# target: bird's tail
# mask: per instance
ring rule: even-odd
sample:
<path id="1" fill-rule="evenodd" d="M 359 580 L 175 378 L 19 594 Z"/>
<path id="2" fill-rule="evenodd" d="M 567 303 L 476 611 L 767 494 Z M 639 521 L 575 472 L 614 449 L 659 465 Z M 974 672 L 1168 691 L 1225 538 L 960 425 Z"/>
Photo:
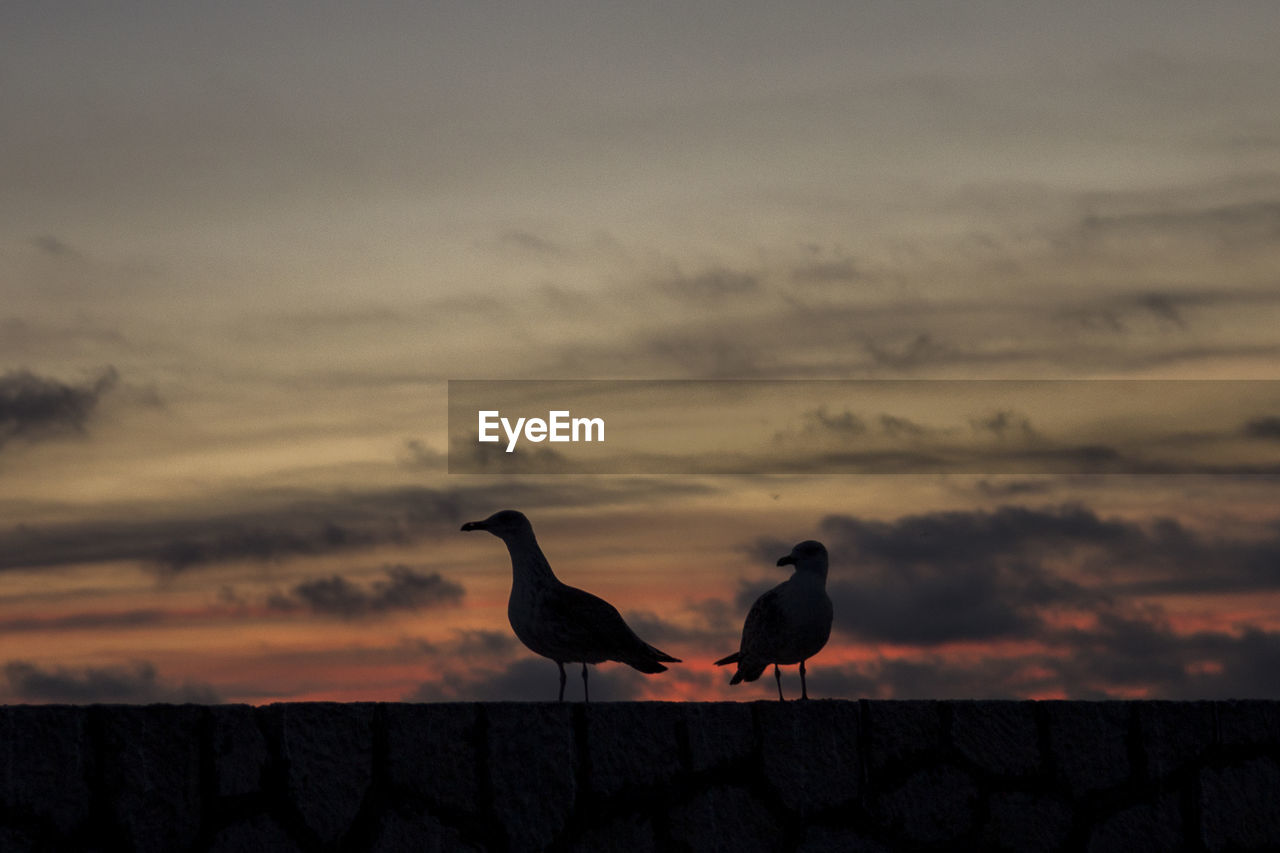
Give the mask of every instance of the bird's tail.
<path id="1" fill-rule="evenodd" d="M 767 664 L 763 664 L 758 668 L 749 663 L 744 669 L 741 652 L 736 652 L 715 662 L 716 666 L 738 663 L 738 669 L 731 679 L 730 684 L 735 685 L 745 680 L 749 682 L 757 680 L 763 672 Z"/>
<path id="2" fill-rule="evenodd" d="M 644 673 L 653 674 L 665 671 L 669 669 L 660 662 L 682 662 L 682 661 L 646 643 L 644 643 L 646 653 L 628 659 L 623 662 Z"/>

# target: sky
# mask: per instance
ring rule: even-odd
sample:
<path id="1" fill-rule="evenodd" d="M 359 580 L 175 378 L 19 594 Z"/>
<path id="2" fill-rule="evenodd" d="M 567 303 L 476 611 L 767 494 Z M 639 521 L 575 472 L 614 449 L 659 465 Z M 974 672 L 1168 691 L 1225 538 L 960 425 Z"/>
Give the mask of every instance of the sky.
<path id="1" fill-rule="evenodd" d="M 553 699 L 556 667 L 519 646 L 504 617 L 512 570 L 500 541 L 458 526 L 508 507 L 527 513 L 559 578 L 611 600 L 643 638 L 684 661 L 656 677 L 605 663 L 591 677 L 595 699 L 756 700 L 774 695 L 769 679 L 733 687 L 712 661 L 734 650 L 751 601 L 787 574 L 774 563 L 804 538 L 827 544 L 835 624 L 829 645 L 808 664 L 810 695 L 835 697 L 1280 698 L 1280 393 L 1280 63 L 1275 2 L 909 3 L 456 3 L 95 4 L 81 8 L 14 0 L 0 13 L 0 702 L 387 700 Z M 659 464 L 576 474 L 561 450 L 533 465 L 462 474 L 450 437 L 450 380 L 646 380 L 647 396 L 611 399 L 643 424 L 622 455 L 649 454 L 674 423 L 689 440 Z M 775 390 L 758 400 L 688 399 L 670 380 L 752 380 Z M 1051 445 L 1121 462 L 1102 474 L 1086 465 L 1008 466 Z M 1056 396 L 1064 380 L 1142 392 L 1095 404 Z M 967 466 L 919 465 L 934 441 L 965 442 Z M 1031 396 L 991 402 L 975 392 L 977 380 L 1021 380 Z M 870 382 L 934 382 L 910 399 L 867 396 Z M 731 470 L 698 462 L 736 452 Z"/>

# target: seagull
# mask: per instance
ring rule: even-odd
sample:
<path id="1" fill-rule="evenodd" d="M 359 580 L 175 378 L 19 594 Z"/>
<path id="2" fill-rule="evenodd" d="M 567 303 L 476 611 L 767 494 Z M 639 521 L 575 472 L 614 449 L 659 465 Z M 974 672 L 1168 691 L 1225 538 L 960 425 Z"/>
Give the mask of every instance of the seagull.
<path id="1" fill-rule="evenodd" d="M 808 539 L 794 546 L 791 552 L 777 561 L 777 566 L 792 565 L 796 567 L 792 577 L 760 596 L 749 611 L 743 628 L 740 650 L 715 662 L 717 666 L 733 663 L 739 665 L 729 684 L 757 680 L 769 664 L 773 663 L 780 701 L 784 699 L 781 686 L 781 675 L 778 665 L 798 663 L 803 699 L 808 699 L 807 692 L 805 662 L 824 647 L 829 637 L 833 614 L 832 603 L 825 589 L 828 567 L 828 554 L 822 543 Z"/>
<path id="2" fill-rule="evenodd" d="M 525 515 L 516 510 L 501 510 L 483 520 L 462 524 L 461 531 L 485 530 L 503 540 L 511 556 L 513 581 L 508 607 L 508 617 L 515 634 L 531 651 L 555 661 L 559 668 L 559 701 L 563 701 L 566 679 L 564 663 L 581 662 L 585 701 L 589 701 L 587 664 L 597 664 L 607 660 L 624 663 L 642 672 L 652 674 L 668 670 L 661 662 L 681 662 L 641 640 L 624 621 L 617 609 L 599 597 L 565 584 L 557 579 L 536 540 L 531 524 Z"/>

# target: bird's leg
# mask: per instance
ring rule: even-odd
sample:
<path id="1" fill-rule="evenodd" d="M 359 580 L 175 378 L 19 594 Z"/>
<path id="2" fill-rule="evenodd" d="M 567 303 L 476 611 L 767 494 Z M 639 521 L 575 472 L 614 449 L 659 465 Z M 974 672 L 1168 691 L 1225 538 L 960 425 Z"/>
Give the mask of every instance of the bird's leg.
<path id="1" fill-rule="evenodd" d="M 563 702 L 566 679 L 566 673 L 562 662 L 557 661 L 557 665 L 559 669 L 559 694 L 558 701 Z"/>
<path id="2" fill-rule="evenodd" d="M 806 682 L 805 678 L 806 674 L 804 659 L 800 661 L 799 668 L 799 672 L 802 685 L 802 699 L 808 700 Z"/>
<path id="3" fill-rule="evenodd" d="M 780 701 L 785 701 L 781 686 L 781 675 L 780 670 L 777 664 L 775 664 L 775 677 L 777 684 Z"/>
<path id="4" fill-rule="evenodd" d="M 588 673 L 587 665 L 584 661 L 582 665 L 582 677 L 584 685 L 584 702 L 589 702 Z"/>

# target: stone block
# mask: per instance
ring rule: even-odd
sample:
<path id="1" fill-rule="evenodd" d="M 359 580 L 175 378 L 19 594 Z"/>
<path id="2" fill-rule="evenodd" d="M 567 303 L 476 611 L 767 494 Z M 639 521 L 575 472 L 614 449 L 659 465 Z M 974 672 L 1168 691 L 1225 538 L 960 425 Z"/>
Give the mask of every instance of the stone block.
<path id="1" fill-rule="evenodd" d="M 480 848 L 463 841 L 458 831 L 427 814 L 410 817 L 403 816 L 395 812 L 390 812 L 385 815 L 371 849 L 373 853 L 400 853 L 405 850 L 417 853 L 481 853 Z"/>
<path id="2" fill-rule="evenodd" d="M 454 812 L 471 814 L 476 812 L 479 796 L 478 763 L 482 757 L 478 753 L 477 706 L 473 704 L 389 704 L 383 709 L 389 752 L 389 776 L 393 786 L 424 798 L 435 807 Z"/>
<path id="3" fill-rule="evenodd" d="M 983 830 L 983 848 L 1020 853 L 1052 853 L 1063 849 L 1072 825 L 1072 812 L 1067 803 L 1054 796 L 1021 792 L 996 792 L 990 796 L 988 821 Z"/>
<path id="4" fill-rule="evenodd" d="M 302 849 L 275 820 L 266 815 L 257 815 L 253 817 L 224 828 L 216 834 L 209 849 L 211 853 L 302 853 Z"/>
<path id="5" fill-rule="evenodd" d="M 628 814 L 609 821 L 603 825 L 586 831 L 569 849 L 575 853 L 658 853 L 659 849 L 652 821 L 646 816 L 639 814 Z"/>
<path id="6" fill-rule="evenodd" d="M 681 706 L 688 732 L 691 771 L 698 773 L 749 758 L 753 754 L 755 733 L 751 704 L 736 703 L 686 703 Z"/>
<path id="7" fill-rule="evenodd" d="M 571 717 L 571 704 L 495 703 L 484 707 L 483 713 L 487 715 L 489 772 L 492 786 L 494 816 L 503 828 L 512 852 L 543 850 L 561 833 L 574 809 L 577 792 L 575 740 Z"/>
<path id="8" fill-rule="evenodd" d="M 372 777 L 372 730 L 373 704 L 297 703 L 269 706 L 261 711 L 278 733 L 280 755 L 287 769 L 288 795 L 306 824 L 325 846 L 336 845 L 346 833 L 359 810 Z"/>
<path id="9" fill-rule="evenodd" d="M 673 809 L 670 818 L 670 831 L 676 849 L 687 849 L 695 853 L 729 851 L 736 853 L 772 853 L 783 848 L 783 829 L 769 812 L 766 806 L 743 788 L 717 787 L 695 794 L 688 803 Z"/>
<path id="10" fill-rule="evenodd" d="M 854 829 L 838 827 L 810 826 L 806 831 L 803 840 L 797 848 L 797 853 L 891 853 L 890 849 L 879 842 L 866 836 Z"/>
<path id="11" fill-rule="evenodd" d="M 1204 846 L 1211 851 L 1280 849 L 1280 766 L 1270 758 L 1260 757 L 1220 769 L 1208 768 L 1201 771 L 1201 825 Z"/>
<path id="12" fill-rule="evenodd" d="M 90 804 L 90 793 L 87 778 L 92 757 L 86 738 L 86 712 L 84 708 L 65 706 L 17 706 L 0 708 L 0 809 L 48 822 L 63 832 L 69 832 L 88 818 Z"/>
<path id="13" fill-rule="evenodd" d="M 628 789 L 648 788 L 674 778 L 681 769 L 675 726 L 681 715 L 680 707 L 673 703 L 608 703 L 583 706 L 586 729 L 588 784 L 591 791 L 599 796 L 610 797 Z"/>
<path id="14" fill-rule="evenodd" d="M 196 705 L 176 706 L 153 705 L 149 706 L 101 706 L 89 709 L 88 714 L 98 715 L 103 737 L 102 777 L 106 785 L 105 793 L 114 822 L 122 829 L 125 843 L 134 851 L 166 851 L 190 849 L 199 832 L 201 811 L 200 790 L 200 737 L 207 720 L 208 709 Z"/>
<path id="15" fill-rule="evenodd" d="M 1126 742 L 1130 709 L 1127 703 L 1057 701 L 1044 704 L 1049 720 L 1050 751 L 1060 777 L 1074 797 L 1114 787 L 1127 780 L 1132 770 Z"/>
<path id="16" fill-rule="evenodd" d="M 1091 834 L 1087 849 L 1091 853 L 1131 853 L 1136 850 L 1184 850 L 1183 821 L 1177 794 L 1170 792 L 1160 796 L 1153 802 L 1129 806 L 1101 822 Z"/>
<path id="17" fill-rule="evenodd" d="M 1033 702 L 960 701 L 951 704 L 952 718 L 951 734 L 952 742 L 958 751 L 977 766 L 999 776 L 1022 776 L 1034 774 L 1042 765 Z"/>
<path id="18" fill-rule="evenodd" d="M 226 705 L 210 707 L 212 748 L 217 794 L 221 796 L 251 795 L 261 792 L 263 772 L 269 762 L 269 752 L 266 740 L 259 727 L 255 709 L 246 705 Z"/>
<path id="19" fill-rule="evenodd" d="M 858 747 L 859 722 L 856 704 L 826 700 L 806 702 L 763 702 L 753 705 L 759 720 L 763 769 L 770 786 L 788 810 L 796 815 L 807 815 L 856 799 L 860 790 L 861 765 Z"/>
<path id="20" fill-rule="evenodd" d="M 1224 746 L 1257 746 L 1280 747 L 1280 703 L 1273 701 L 1251 700 L 1236 700 L 1216 703 L 1221 741 Z"/>
<path id="21" fill-rule="evenodd" d="M 866 758 L 872 778 L 901 766 L 906 760 L 937 755 L 940 744 L 940 721 L 937 702 L 913 700 L 865 702 L 866 713 L 865 717 L 868 727 L 869 753 Z"/>
<path id="22" fill-rule="evenodd" d="M 1214 702 L 1162 702 L 1142 702 L 1136 704 L 1143 750 L 1147 760 L 1147 777 L 1153 780 L 1165 779 L 1171 774 L 1187 765 L 1197 763 L 1215 741 L 1215 715 Z"/>
<path id="23" fill-rule="evenodd" d="M 954 843 L 974 827 L 979 796 L 977 787 L 967 773 L 955 767 L 945 765 L 918 771 L 894 790 L 877 799 L 875 813 L 883 826 L 910 845 Z"/>

